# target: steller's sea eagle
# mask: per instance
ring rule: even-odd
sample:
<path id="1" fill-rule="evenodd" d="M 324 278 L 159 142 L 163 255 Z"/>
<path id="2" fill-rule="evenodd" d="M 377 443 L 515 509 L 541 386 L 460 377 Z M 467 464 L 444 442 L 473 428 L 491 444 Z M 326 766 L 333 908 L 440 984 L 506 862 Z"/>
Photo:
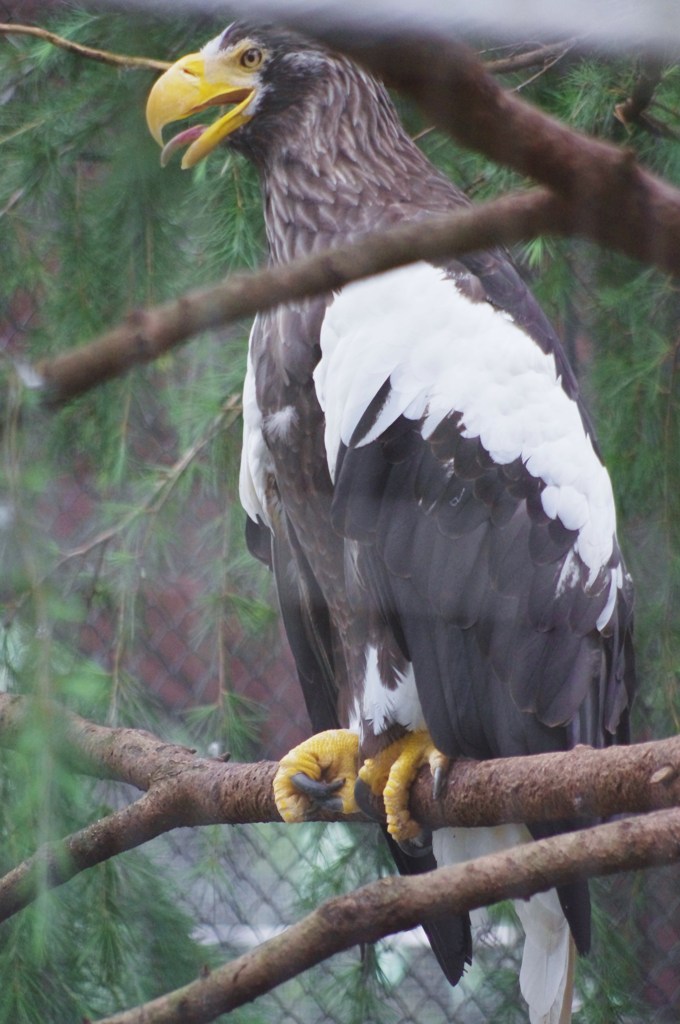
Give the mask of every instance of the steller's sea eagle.
<path id="1" fill-rule="evenodd" d="M 429 849 L 408 813 L 408 789 L 419 767 L 429 762 L 437 781 L 449 757 L 494 758 L 626 741 L 633 685 L 632 586 L 618 548 L 612 489 L 570 366 L 551 326 L 504 252 L 494 251 L 433 263 L 420 262 L 347 286 L 338 293 L 286 305 L 258 316 L 252 329 L 244 394 L 244 433 L 240 485 L 250 550 L 274 569 L 280 607 L 316 735 L 283 758 L 275 786 L 278 807 L 286 820 L 301 820 L 314 800 L 352 811 L 367 789 L 383 795 L 393 852 L 400 870 L 412 873 L 450 862 L 577 827 L 577 822 L 436 831 Z M 397 224 L 448 213 L 467 204 L 465 196 L 429 163 L 406 133 L 384 88 L 350 61 L 288 31 L 237 22 L 197 52 L 181 58 L 155 83 L 146 108 L 149 128 L 160 144 L 164 126 L 199 112 L 202 118 L 165 144 L 163 161 L 183 147 L 182 167 L 192 167 L 224 140 L 254 163 L 260 173 L 270 260 L 278 264 Z M 520 982 L 533 1022 L 556 1024 L 569 1017 L 574 949 L 589 949 L 590 912 L 585 880 L 518 904 L 526 938 Z M 448 978 L 456 983 L 471 955 L 467 917 L 429 924 L 428 935 Z M 213 122 L 205 123 L 207 108 L 224 106 Z"/>

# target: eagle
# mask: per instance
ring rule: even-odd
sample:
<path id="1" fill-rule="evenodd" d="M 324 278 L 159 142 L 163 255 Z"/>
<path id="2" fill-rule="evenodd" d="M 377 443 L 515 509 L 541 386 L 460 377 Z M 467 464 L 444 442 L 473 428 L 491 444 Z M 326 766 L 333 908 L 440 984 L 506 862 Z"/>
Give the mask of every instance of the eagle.
<path id="1" fill-rule="evenodd" d="M 626 741 L 634 681 L 632 583 L 619 550 L 612 488 L 574 375 L 556 333 L 507 254 L 499 249 L 431 263 L 422 261 L 257 315 L 251 332 L 243 401 L 244 426 L 240 486 L 249 550 L 273 570 L 284 625 L 315 734 L 282 758 L 275 782 L 276 803 L 284 820 L 303 820 L 315 806 L 353 812 L 372 794 L 383 796 L 390 848 L 401 873 L 417 872 L 579 827 L 576 821 L 426 832 L 408 814 L 408 790 L 419 768 L 429 764 L 437 792 L 450 759 L 507 757 Z M 424 221 L 468 206 L 466 195 L 432 165 L 405 131 L 385 87 L 345 56 L 278 26 L 236 22 L 196 52 L 179 58 L 154 84 L 147 103 L 147 122 L 166 162 L 181 149 L 183 168 L 192 168 L 223 143 L 250 160 L 259 171 L 270 263 L 279 264 L 363 238 L 402 222 Z M 519 983 L 533 1024 L 556 1024 L 570 1018 L 574 953 L 590 948 L 590 910 L 587 883 L 584 879 L 517 904 L 526 937 Z M 455 985 L 471 958 L 470 920 L 465 916 L 438 919 L 425 928 L 447 978 Z M 163 128 L 194 115 L 199 117 L 163 145 Z"/>

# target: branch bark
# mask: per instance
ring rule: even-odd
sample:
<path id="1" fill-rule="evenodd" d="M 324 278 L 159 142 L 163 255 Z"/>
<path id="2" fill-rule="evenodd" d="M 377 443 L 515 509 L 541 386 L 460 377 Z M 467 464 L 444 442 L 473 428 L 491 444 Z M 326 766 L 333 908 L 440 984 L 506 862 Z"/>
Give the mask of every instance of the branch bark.
<path id="1" fill-rule="evenodd" d="M 675 274 L 680 270 L 680 192 L 637 165 L 634 151 L 617 147 L 573 131 L 501 87 L 464 44 L 426 37 L 386 36 L 376 42 L 349 36 L 341 41 L 344 49 L 374 72 L 413 97 L 431 122 L 465 145 L 547 187 L 568 204 L 571 216 L 570 231 Z"/>
<path id="2" fill-rule="evenodd" d="M 483 66 L 489 74 L 507 74 L 536 67 L 543 68 L 550 66 L 568 54 L 579 42 L 578 37 L 573 37 L 564 40 L 516 53 L 506 57 L 483 62 Z"/>
<path id="3" fill-rule="evenodd" d="M 422 258 L 437 259 L 499 244 L 509 244 L 547 230 L 568 231 L 568 211 L 546 191 L 538 191 L 512 195 L 438 219 L 400 226 L 383 234 L 370 235 L 360 242 L 313 254 L 288 264 L 231 276 L 226 282 L 207 288 L 194 290 L 164 305 L 133 311 L 125 321 L 90 343 L 37 364 L 37 381 L 44 387 L 48 404 L 58 405 L 137 365 L 154 359 L 203 330 L 213 328 L 289 301 L 338 289 L 352 281 Z"/>
<path id="4" fill-rule="evenodd" d="M 271 789 L 277 763 L 236 764 L 200 757 L 191 749 L 167 743 L 142 730 L 100 726 L 50 704 L 50 721 L 60 749 L 76 770 L 99 778 L 120 781 L 146 792 L 144 796 L 127 807 L 58 842 L 48 844 L 0 880 L 0 920 L 6 919 L 35 899 L 40 885 L 59 886 L 76 874 L 174 828 L 221 823 L 228 824 L 280 821 Z M 680 805 L 680 737 L 655 742 L 601 750 L 581 746 L 570 752 L 479 762 L 461 761 L 452 765 L 443 795 L 435 802 L 429 772 L 423 768 L 411 791 L 411 810 L 415 819 L 434 829 L 446 825 L 471 826 L 580 817 L 590 819 L 622 813 L 640 813 Z M 0 694 L 0 745 L 16 747 L 23 730 L 29 727 L 36 704 L 24 697 Z"/>
<path id="5" fill-rule="evenodd" d="M 589 831 L 548 839 L 419 876 L 383 879 L 327 902 L 286 931 L 203 978 L 139 1007 L 100 1020 L 100 1024 L 203 1024 L 250 1001 L 340 951 L 402 931 L 445 914 L 456 914 L 510 897 L 523 898 L 586 875 L 596 876 L 674 862 L 680 859 L 680 809 L 673 809 L 597 827 Z"/>
<path id="6" fill-rule="evenodd" d="M 511 245 L 540 234 L 579 235 L 679 276 L 680 272 L 680 192 L 639 167 L 632 151 L 619 149 L 571 130 L 502 89 L 469 50 L 460 44 L 408 37 L 408 41 L 397 38 L 367 45 L 364 40 L 343 39 L 343 48 L 414 97 L 432 120 L 463 144 L 544 184 L 547 188 L 512 195 L 435 220 L 409 225 L 282 266 L 232 276 L 226 283 L 186 294 L 172 303 L 131 313 L 126 321 L 89 344 L 40 363 L 36 368 L 49 404 L 58 405 L 137 365 L 150 361 L 204 329 L 214 327 L 294 299 L 325 293 L 355 280 L 422 258 L 435 260 L 500 244 Z"/>
<path id="7" fill-rule="evenodd" d="M 648 231 L 622 233 L 600 218 L 588 220 L 590 202 L 586 192 L 567 201 L 545 189 L 513 194 L 445 217 L 404 225 L 379 235 L 368 236 L 358 244 L 346 245 L 253 273 L 236 274 L 220 285 L 192 291 L 164 305 L 133 311 L 125 321 L 88 344 L 39 363 L 26 379 L 44 389 L 47 405 L 57 406 L 138 365 L 155 359 L 205 329 L 214 328 L 295 299 L 326 293 L 353 281 L 420 259 L 436 260 L 500 244 L 511 245 L 539 234 L 579 235 L 603 242 L 609 239 L 613 247 L 680 275 L 680 193 L 627 164 L 630 158 L 615 151 L 619 162 L 619 171 L 630 180 L 620 193 L 625 205 L 627 190 L 634 197 L 645 182 L 643 209 L 649 211 L 650 220 L 669 215 L 652 259 Z M 627 223 L 620 216 L 617 225 Z"/>

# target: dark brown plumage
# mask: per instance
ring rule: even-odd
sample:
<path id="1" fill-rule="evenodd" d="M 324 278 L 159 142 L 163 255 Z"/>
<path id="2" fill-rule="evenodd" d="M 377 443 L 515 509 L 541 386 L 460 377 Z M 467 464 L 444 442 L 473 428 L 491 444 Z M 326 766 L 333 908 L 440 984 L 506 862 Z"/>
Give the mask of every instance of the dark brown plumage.
<path id="1" fill-rule="evenodd" d="M 575 380 L 555 333 L 508 257 L 498 250 L 447 261 L 437 268 L 418 265 L 344 292 L 288 305 L 258 316 L 252 331 L 246 388 L 242 496 L 248 515 L 249 549 L 274 570 L 281 609 L 315 731 L 350 725 L 359 735 L 362 760 L 425 727 L 444 755 L 483 758 L 565 749 L 579 742 L 600 745 L 627 738 L 627 715 L 633 689 L 632 588 L 617 545 L 611 490 Z M 282 263 L 405 221 L 420 221 L 468 204 L 464 195 L 428 162 L 402 128 L 385 89 L 344 57 L 281 30 L 235 23 L 201 52 L 177 63 L 200 77 L 202 64 L 211 67 L 201 102 L 182 98 L 176 118 L 233 96 L 240 113 L 221 118 L 214 133 L 255 163 L 260 174 L 270 260 Z M 449 979 L 457 981 L 470 954 L 469 925 L 464 918 L 429 926 L 430 937 Z M 543 1007 L 565 996 L 566 961 L 550 962 L 528 969 L 523 983 L 535 1020 L 550 1020 Z M 579 950 L 589 948 L 588 886 L 577 883 L 560 889 L 560 900 Z M 420 871 L 435 864 L 428 849 L 416 860 L 414 845 L 392 846 L 400 871 Z M 167 103 L 161 88 L 150 104 L 152 129 L 159 138 Z M 576 827 L 575 821 L 531 826 L 534 837 Z M 555 972 L 547 985 L 535 977 Z"/>

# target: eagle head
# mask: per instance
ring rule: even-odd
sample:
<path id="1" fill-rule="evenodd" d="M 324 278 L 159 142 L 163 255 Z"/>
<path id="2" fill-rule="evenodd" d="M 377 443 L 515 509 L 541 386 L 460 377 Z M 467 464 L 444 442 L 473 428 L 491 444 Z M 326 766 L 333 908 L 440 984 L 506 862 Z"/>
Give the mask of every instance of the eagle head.
<path id="1" fill-rule="evenodd" d="M 181 164 L 183 169 L 192 168 L 227 138 L 233 146 L 255 159 L 265 148 L 269 150 L 276 138 L 285 135 L 287 123 L 313 82 L 323 76 L 324 68 L 331 56 L 311 42 L 284 30 L 239 22 L 233 24 L 199 51 L 180 58 L 155 83 L 148 98 L 146 111 L 147 123 L 151 134 L 162 147 L 161 161 L 164 166 L 176 150 L 186 147 Z M 202 114 L 210 108 L 224 108 L 211 124 L 193 123 L 163 145 L 163 129 L 170 123 Z"/>

